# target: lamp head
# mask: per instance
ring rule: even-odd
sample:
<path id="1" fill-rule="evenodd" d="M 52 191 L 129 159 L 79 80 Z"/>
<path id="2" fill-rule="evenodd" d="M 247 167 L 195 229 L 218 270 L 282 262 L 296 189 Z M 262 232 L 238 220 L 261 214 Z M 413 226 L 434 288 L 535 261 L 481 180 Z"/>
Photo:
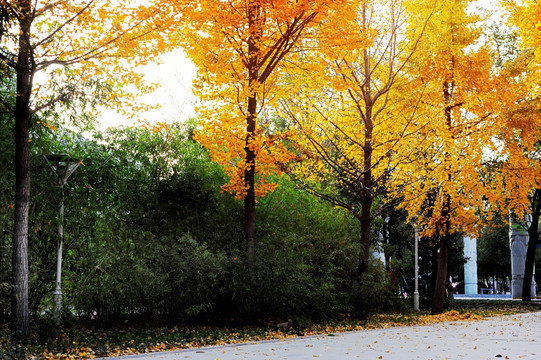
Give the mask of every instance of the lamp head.
<path id="1" fill-rule="evenodd" d="M 52 170 L 58 177 L 60 185 L 65 185 L 69 177 L 77 168 L 80 165 L 81 161 L 80 159 L 74 158 L 66 154 L 49 154 L 44 156 Z"/>

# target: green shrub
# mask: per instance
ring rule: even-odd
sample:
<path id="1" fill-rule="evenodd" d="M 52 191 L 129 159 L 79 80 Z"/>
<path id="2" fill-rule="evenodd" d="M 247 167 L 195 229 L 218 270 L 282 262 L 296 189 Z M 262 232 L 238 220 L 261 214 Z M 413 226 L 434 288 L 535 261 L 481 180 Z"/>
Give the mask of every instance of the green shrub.
<path id="1" fill-rule="evenodd" d="M 406 301 L 398 295 L 398 287 L 390 281 L 382 264 L 378 261 L 372 261 L 369 267 L 368 273 L 364 274 L 354 287 L 352 291 L 354 297 L 353 301 L 354 313 L 357 317 L 364 318 L 375 313 L 383 313 L 401 310 L 406 306 Z"/>

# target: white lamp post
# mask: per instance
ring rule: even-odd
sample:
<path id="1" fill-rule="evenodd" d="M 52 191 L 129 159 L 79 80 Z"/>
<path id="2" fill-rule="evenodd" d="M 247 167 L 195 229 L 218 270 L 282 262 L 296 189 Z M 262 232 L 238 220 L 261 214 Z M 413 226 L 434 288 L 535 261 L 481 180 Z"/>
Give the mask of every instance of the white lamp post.
<path id="1" fill-rule="evenodd" d="M 418 273 L 419 269 L 418 262 L 418 254 L 419 232 L 419 226 L 417 220 L 415 220 L 413 224 L 415 235 L 415 266 L 414 264 L 415 270 L 415 279 L 414 300 L 414 310 L 418 311 L 419 309 L 419 304 Z"/>
<path id="2" fill-rule="evenodd" d="M 69 177 L 77 168 L 82 163 L 80 159 L 73 158 L 65 154 L 50 154 L 44 156 L 53 171 L 57 176 L 61 192 L 61 199 L 59 211 L 59 218 L 58 231 L 59 235 L 57 257 L 56 282 L 54 293 L 54 316 L 59 323 L 62 306 L 61 274 L 62 266 L 63 229 L 64 211 L 64 185 L 66 184 Z"/>

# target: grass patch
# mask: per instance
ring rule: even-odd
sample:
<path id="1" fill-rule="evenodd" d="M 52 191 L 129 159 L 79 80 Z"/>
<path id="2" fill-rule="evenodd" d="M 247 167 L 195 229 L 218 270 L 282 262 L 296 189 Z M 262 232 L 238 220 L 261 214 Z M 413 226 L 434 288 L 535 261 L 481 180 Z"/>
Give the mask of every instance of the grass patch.
<path id="1" fill-rule="evenodd" d="M 12 341 L 6 325 L 0 329 L 2 336 L 0 343 L 0 359 L 86 359 L 98 357 L 140 353 L 234 343 L 295 337 L 304 335 L 329 334 L 346 331 L 418 325 L 448 321 L 472 321 L 487 317 L 537 311 L 541 311 L 541 303 L 523 303 L 518 301 L 462 300 L 454 300 L 444 314 L 433 316 L 426 311 L 385 314 L 375 314 L 363 320 L 351 319 L 329 322 L 322 324 L 311 324 L 301 328 L 293 327 L 282 329 L 274 327 L 242 326 L 234 327 L 154 325 L 148 323 L 108 325 L 76 321 L 58 331 L 37 326 L 28 342 L 20 343 Z M 42 331 L 53 335 L 45 340 Z"/>

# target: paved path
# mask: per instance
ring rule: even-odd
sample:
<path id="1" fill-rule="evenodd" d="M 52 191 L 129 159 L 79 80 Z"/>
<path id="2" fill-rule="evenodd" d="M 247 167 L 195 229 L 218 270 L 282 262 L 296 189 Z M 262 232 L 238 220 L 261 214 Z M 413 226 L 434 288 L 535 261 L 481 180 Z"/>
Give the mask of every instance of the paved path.
<path id="1" fill-rule="evenodd" d="M 423 326 L 405 327 L 340 333 L 329 336 L 304 337 L 277 341 L 268 341 L 238 345 L 217 346 L 191 350 L 172 351 L 145 355 L 122 356 L 118 359 L 157 360 L 179 360 L 183 359 L 204 360 L 240 360 L 244 359 L 255 360 L 293 360 L 310 359 L 314 360 L 371 359 L 401 360 L 420 359 L 426 360 L 461 359 L 514 359 L 541 360 L 541 312 L 497 317 L 485 320 L 470 322 L 448 322 Z"/>
<path id="2" fill-rule="evenodd" d="M 513 299 L 511 295 L 512 294 L 476 294 L 472 295 L 468 294 L 455 294 L 453 299 L 462 300 L 510 300 L 521 301 L 521 299 Z"/>

